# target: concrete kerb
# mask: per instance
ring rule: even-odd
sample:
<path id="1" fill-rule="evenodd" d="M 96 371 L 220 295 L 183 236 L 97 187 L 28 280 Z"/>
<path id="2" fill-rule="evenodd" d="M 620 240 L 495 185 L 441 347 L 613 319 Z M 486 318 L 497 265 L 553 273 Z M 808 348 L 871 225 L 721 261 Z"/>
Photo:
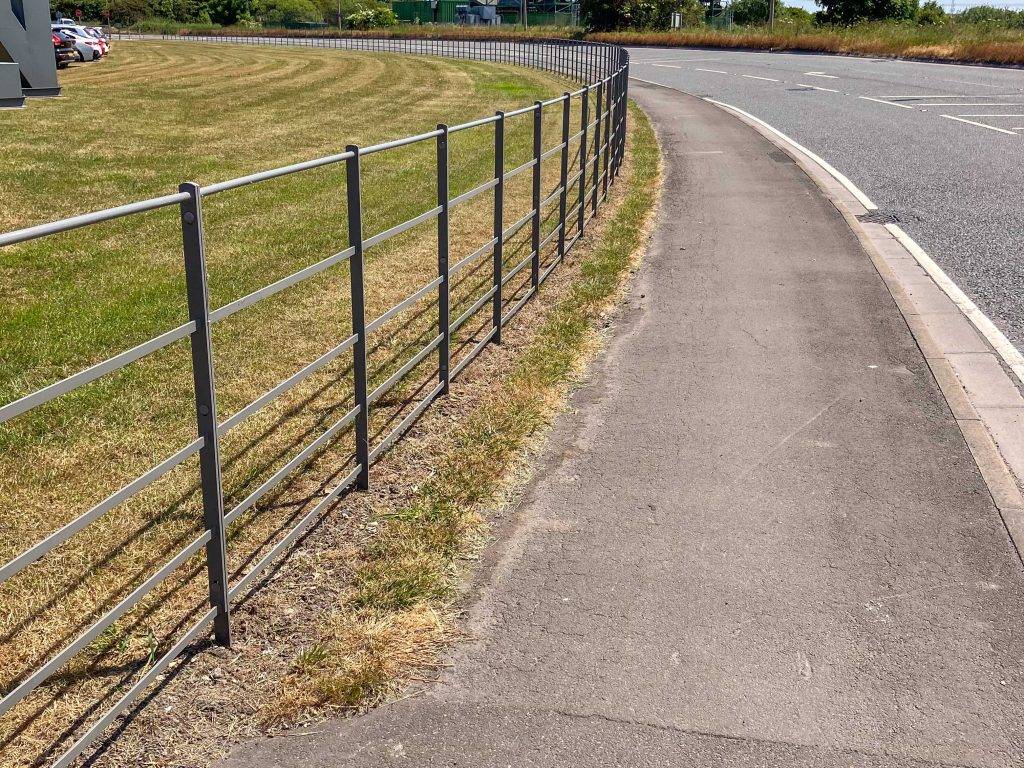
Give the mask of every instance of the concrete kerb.
<path id="1" fill-rule="evenodd" d="M 1010 369 L 1024 383 L 1024 358 L 898 225 L 861 222 L 860 217 L 878 208 L 852 182 L 825 161 L 758 118 L 728 104 L 707 98 L 703 99 L 744 122 L 793 159 L 814 182 L 848 222 L 887 287 L 921 351 L 959 427 L 1018 554 L 1024 564 L 1024 500 L 1019 483 L 1024 480 L 1024 398 L 1006 370 Z M 654 82 L 632 78 L 647 84 L 677 90 Z"/>

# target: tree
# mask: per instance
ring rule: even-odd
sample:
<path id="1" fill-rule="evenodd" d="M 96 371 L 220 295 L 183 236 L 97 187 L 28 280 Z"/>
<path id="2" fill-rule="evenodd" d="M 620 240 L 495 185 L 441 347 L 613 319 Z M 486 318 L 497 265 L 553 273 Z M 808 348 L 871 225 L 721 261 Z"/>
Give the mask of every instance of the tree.
<path id="1" fill-rule="evenodd" d="M 921 7 L 918 12 L 916 20 L 919 25 L 928 26 L 939 25 L 945 23 L 947 19 L 947 15 L 943 7 L 935 0 L 927 0 Z"/>
<path id="2" fill-rule="evenodd" d="M 703 23 L 705 11 L 699 0 L 581 0 L 580 11 L 584 24 L 592 31 L 610 31 L 624 29 L 666 29 L 670 27 L 673 13 L 680 13 L 683 26 L 696 26 Z"/>
<path id="3" fill-rule="evenodd" d="M 768 13 L 770 0 L 735 0 L 729 6 L 732 10 L 734 23 L 741 26 L 760 25 L 767 23 L 769 14 Z M 776 18 L 781 17 L 784 6 L 781 0 L 775 0 Z"/>
<path id="4" fill-rule="evenodd" d="M 824 9 L 820 18 L 826 23 L 848 25 L 865 21 L 888 20 L 914 20 L 918 11 L 918 0 L 816 0 L 817 4 Z"/>

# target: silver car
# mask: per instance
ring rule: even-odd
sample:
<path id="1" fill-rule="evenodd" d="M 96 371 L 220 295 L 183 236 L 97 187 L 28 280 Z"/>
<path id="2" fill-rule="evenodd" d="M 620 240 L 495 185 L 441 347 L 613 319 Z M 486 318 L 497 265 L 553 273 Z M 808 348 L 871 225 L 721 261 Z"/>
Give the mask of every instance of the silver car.
<path id="1" fill-rule="evenodd" d="M 52 25 L 53 31 L 61 32 L 69 37 L 74 44 L 80 60 L 84 62 L 98 60 L 103 55 L 103 46 L 100 41 L 86 32 L 84 28 L 78 26 L 56 25 Z"/>

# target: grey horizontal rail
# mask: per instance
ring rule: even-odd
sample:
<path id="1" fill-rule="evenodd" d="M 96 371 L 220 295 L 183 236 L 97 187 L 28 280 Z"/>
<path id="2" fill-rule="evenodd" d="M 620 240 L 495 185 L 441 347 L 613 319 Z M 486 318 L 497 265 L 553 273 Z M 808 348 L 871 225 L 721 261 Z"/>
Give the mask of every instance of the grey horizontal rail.
<path id="1" fill-rule="evenodd" d="M 553 230 L 546 235 L 544 239 L 540 242 L 539 249 L 542 250 L 556 237 L 561 230 L 563 225 L 560 223 L 554 227 Z"/>
<path id="2" fill-rule="evenodd" d="M 502 236 L 503 241 L 511 237 L 523 227 L 527 223 L 533 220 L 535 214 L 532 210 L 513 224 L 507 229 L 503 231 Z"/>
<path id="3" fill-rule="evenodd" d="M 505 172 L 503 177 L 505 181 L 509 180 L 520 173 L 533 167 L 537 162 L 535 158 L 534 158 L 515 168 L 509 171 Z"/>
<path id="4" fill-rule="evenodd" d="M 69 539 L 92 522 L 141 491 L 198 452 L 204 444 L 203 438 L 198 438 L 133 481 L 107 497 L 84 513 L 55 531 L 33 546 L 8 562 L 0 570 L 0 583 L 3 583 Z"/>
<path id="5" fill-rule="evenodd" d="M 485 244 L 453 265 L 448 271 L 450 277 L 455 275 L 462 270 L 465 266 L 489 252 L 496 246 L 498 239 L 493 237 L 489 242 Z"/>
<path id="6" fill-rule="evenodd" d="M 10 403 L 0 408 L 0 424 L 102 377 L 190 335 L 196 328 L 196 323 L 191 321 L 115 356 L 107 359 L 71 376 L 54 383 Z"/>
<path id="7" fill-rule="evenodd" d="M 210 312 L 210 323 L 216 323 L 264 299 L 318 274 L 331 267 L 350 258 L 353 254 L 355 249 L 350 247 L 300 270 L 271 284 L 227 304 Z"/>
<path id="8" fill-rule="evenodd" d="M 187 194 L 181 192 L 127 204 L 67 218 L 54 222 L 34 226 L 0 234 L 0 246 L 11 245 L 72 230 L 83 227 L 127 216 L 159 209 L 180 203 L 189 198 Z"/>
<path id="9" fill-rule="evenodd" d="M 430 293 L 442 283 L 443 278 L 439 277 L 433 280 L 375 319 L 366 325 L 365 332 L 368 335 L 376 330 L 389 320 L 409 307 Z"/>
<path id="10" fill-rule="evenodd" d="M 364 251 L 376 245 L 438 216 L 442 210 L 441 205 L 436 207 L 402 223 L 388 229 L 363 241 L 362 246 Z"/>
<path id="11" fill-rule="evenodd" d="M 0 701 L 0 715 L 4 714 L 64 665 L 75 655 L 92 642 L 107 628 L 134 606 L 166 578 L 170 574 L 200 550 L 211 539 L 211 531 L 206 531 L 140 585 L 82 634 L 15 688 Z"/>
<path id="12" fill-rule="evenodd" d="M 510 281 L 523 269 L 529 264 L 530 264 L 533 258 L 533 252 L 531 252 L 511 270 L 502 277 L 502 287 Z"/>
<path id="13" fill-rule="evenodd" d="M 532 285 L 525 295 L 510 309 L 508 313 L 502 316 L 501 325 L 503 326 L 513 319 L 532 297 L 536 291 L 536 290 Z"/>
<path id="14" fill-rule="evenodd" d="M 224 435 L 257 411 L 307 378 L 322 367 L 335 359 L 354 345 L 358 337 L 352 334 L 345 340 L 277 385 L 218 425 L 218 434 Z"/>
<path id="15" fill-rule="evenodd" d="M 560 187 L 555 188 L 549 196 L 542 200 L 540 207 L 544 208 L 559 197 L 563 190 L 562 186 L 558 186 Z"/>
<path id="16" fill-rule="evenodd" d="M 440 343 L 444 338 L 444 334 L 438 334 L 437 336 L 393 374 L 384 382 L 373 390 L 368 396 L 367 400 L 369 404 L 373 404 L 396 384 L 400 380 L 425 359 L 431 352 L 435 350 Z"/>
<path id="17" fill-rule="evenodd" d="M 563 95 L 558 96 L 545 100 L 541 102 L 541 106 L 545 107 L 560 103 L 566 100 L 567 97 L 563 94 Z"/>
<path id="18" fill-rule="evenodd" d="M 544 283 L 553 271 L 560 263 L 560 259 L 556 258 L 550 265 L 541 272 L 538 282 L 542 285 Z"/>
<path id="19" fill-rule="evenodd" d="M 304 533 L 307 528 L 321 515 L 322 511 L 357 479 L 362 467 L 358 465 L 338 484 L 308 513 L 290 530 L 288 534 L 261 558 L 229 591 L 229 599 L 234 599 L 240 594 L 289 546 Z"/>
<path id="20" fill-rule="evenodd" d="M 559 143 L 559 144 L 542 153 L 540 156 L 542 161 L 556 154 L 562 150 L 566 145 L 565 143 Z"/>
<path id="21" fill-rule="evenodd" d="M 149 687 L 152 682 L 161 675 L 168 666 L 206 629 L 217 613 L 217 609 L 210 609 L 175 644 L 162 658 L 158 661 L 96 722 L 53 764 L 52 768 L 67 768 L 72 765 L 82 751 Z"/>
<path id="22" fill-rule="evenodd" d="M 493 115 L 457 125 L 451 126 L 448 129 L 449 134 L 459 132 L 465 130 L 490 124 L 495 122 L 499 119 L 497 115 Z"/>
<path id="23" fill-rule="evenodd" d="M 498 183 L 498 179 L 492 179 L 458 196 L 449 200 L 449 209 L 453 208 L 473 198 L 482 193 L 494 188 Z"/>
<path id="24" fill-rule="evenodd" d="M 230 524 L 252 506 L 281 480 L 306 461 L 339 432 L 352 423 L 360 409 L 356 406 L 346 414 L 276 472 L 228 513 L 224 517 L 225 526 Z"/>
<path id="25" fill-rule="evenodd" d="M 496 287 L 492 287 L 468 308 L 454 321 L 450 325 L 450 331 L 454 332 L 471 317 L 483 307 L 493 297 L 496 292 Z"/>
<path id="26" fill-rule="evenodd" d="M 467 355 L 454 366 L 450 375 L 453 380 L 484 350 L 497 332 L 497 328 L 491 328 L 489 332 L 481 339 Z"/>
<path id="27" fill-rule="evenodd" d="M 539 107 L 535 104 L 505 112 L 505 118 L 511 118 L 528 113 L 535 111 Z"/>
<path id="28" fill-rule="evenodd" d="M 216 183 L 200 188 L 200 193 L 204 198 L 226 191 L 299 172 L 342 162 L 352 157 L 354 153 L 346 151 L 345 152 L 307 161 L 301 162 Z"/>
<path id="29" fill-rule="evenodd" d="M 397 441 L 419 417 L 422 413 L 444 389 L 443 381 L 427 394 L 414 410 L 410 412 L 388 436 L 369 453 L 369 462 L 373 463 Z"/>
<path id="30" fill-rule="evenodd" d="M 381 143 L 360 149 L 359 155 L 364 156 L 395 148 L 406 146 L 436 137 L 443 133 L 439 128 L 435 130 L 412 136 Z"/>

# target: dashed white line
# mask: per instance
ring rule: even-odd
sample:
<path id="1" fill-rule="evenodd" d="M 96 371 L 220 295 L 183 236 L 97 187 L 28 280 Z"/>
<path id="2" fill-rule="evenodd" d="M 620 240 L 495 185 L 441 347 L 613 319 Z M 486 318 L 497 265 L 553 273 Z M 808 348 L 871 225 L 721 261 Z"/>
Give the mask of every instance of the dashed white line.
<path id="1" fill-rule="evenodd" d="M 835 93 L 839 93 L 840 91 L 833 89 L 807 84 L 800 83 L 795 84 L 800 87 L 807 88 L 815 90 L 831 92 Z"/>
<path id="2" fill-rule="evenodd" d="M 878 103 L 885 104 L 896 107 L 913 110 L 913 106 L 908 105 L 882 99 L 865 96 L 860 96 L 857 98 Z"/>
<path id="3" fill-rule="evenodd" d="M 751 79 L 773 82 L 780 82 L 780 80 L 773 78 L 757 76 L 743 74 L 741 77 Z"/>
<path id="4" fill-rule="evenodd" d="M 994 113 L 990 114 L 960 114 L 959 117 L 991 118 L 1020 118 L 1024 117 L 1024 114 L 1001 114 Z"/>
<path id="5" fill-rule="evenodd" d="M 728 72 L 714 69 L 709 69 L 695 68 L 695 71 L 723 74 L 729 74 Z"/>
<path id="6" fill-rule="evenodd" d="M 943 114 L 942 117 L 968 124 L 974 125 L 978 127 L 986 128 L 990 130 L 1014 136 L 1018 136 L 1018 134 L 1013 131 L 1000 128 L 982 123 L 969 120 L 956 116 Z"/>
<path id="7" fill-rule="evenodd" d="M 803 73 L 806 75 L 819 77 L 831 79 L 839 79 L 838 76 L 830 75 L 823 72 L 814 71 L 810 72 Z"/>
<path id="8" fill-rule="evenodd" d="M 1024 104 L 1018 103 L 950 103 L 916 103 L 915 106 L 938 106 L 950 108 L 954 107 L 958 108 L 963 107 L 1007 107 L 1024 106 Z"/>
<path id="9" fill-rule="evenodd" d="M 680 65 L 678 65 L 659 63 L 651 63 L 650 66 L 658 67 L 663 68 L 669 68 L 680 69 L 684 68 Z"/>

